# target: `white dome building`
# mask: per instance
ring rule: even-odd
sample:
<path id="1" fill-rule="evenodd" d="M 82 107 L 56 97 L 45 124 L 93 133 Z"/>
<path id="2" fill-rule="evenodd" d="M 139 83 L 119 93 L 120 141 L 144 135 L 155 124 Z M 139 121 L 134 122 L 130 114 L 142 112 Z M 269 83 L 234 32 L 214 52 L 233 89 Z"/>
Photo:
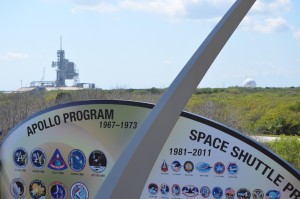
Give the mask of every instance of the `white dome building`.
<path id="1" fill-rule="evenodd" d="M 256 88 L 256 83 L 253 79 L 247 78 L 244 82 L 243 84 L 245 88 Z"/>

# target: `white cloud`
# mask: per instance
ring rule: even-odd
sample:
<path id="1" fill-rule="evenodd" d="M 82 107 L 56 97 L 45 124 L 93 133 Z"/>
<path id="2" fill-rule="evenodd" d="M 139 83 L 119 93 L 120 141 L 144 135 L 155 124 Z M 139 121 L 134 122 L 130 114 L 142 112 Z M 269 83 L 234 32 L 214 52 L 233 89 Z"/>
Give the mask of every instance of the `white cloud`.
<path id="1" fill-rule="evenodd" d="M 166 65 L 170 65 L 172 63 L 171 60 L 167 59 L 162 62 Z"/>
<path id="2" fill-rule="evenodd" d="M 291 0 L 257 0 L 254 5 L 250 12 L 244 19 L 242 25 L 244 30 L 262 33 L 270 33 L 284 31 L 288 31 L 292 30 L 292 27 L 284 17 L 285 14 L 291 10 L 291 6 L 292 6 Z"/>
<path id="3" fill-rule="evenodd" d="M 162 16 L 170 20 L 195 20 L 207 23 L 215 24 L 225 13 L 236 0 L 68 0 L 74 4 L 72 11 L 73 13 L 84 12 L 93 12 L 106 13 L 127 11 L 144 12 Z M 279 31 L 290 30 L 290 26 L 283 16 L 287 12 L 291 9 L 291 0 L 257 0 L 247 17 L 249 19 L 244 19 L 243 25 L 244 30 L 265 33 L 269 33 Z M 265 19 L 267 15 L 268 19 Z"/>
<path id="4" fill-rule="evenodd" d="M 292 29 L 292 28 L 285 19 L 281 17 L 271 18 L 264 19 L 264 20 L 260 18 L 256 18 L 252 16 L 246 16 L 243 21 L 242 25 L 242 29 L 246 31 L 258 32 L 261 33 L 270 33 L 284 31 L 288 31 Z"/>
<path id="5" fill-rule="evenodd" d="M 23 53 L 13 52 L 8 52 L 3 55 L 0 55 L 0 60 L 16 60 L 25 59 L 29 58 L 29 55 Z"/>
<path id="6" fill-rule="evenodd" d="M 236 0 L 67 0 L 73 3 L 72 13 L 87 12 L 96 12 L 104 14 L 126 11 L 130 11 L 143 13 L 148 13 L 161 16 L 171 21 L 177 21 L 192 20 L 207 24 L 211 24 L 213 25 L 217 23 L 235 1 Z M 267 34 L 284 31 L 293 31 L 294 29 L 285 18 L 285 14 L 291 10 L 292 6 L 291 0 L 257 0 L 254 5 L 244 19 L 240 27 L 245 31 Z M 297 31 L 292 34 L 296 40 L 300 42 L 300 31 Z"/>
<path id="7" fill-rule="evenodd" d="M 202 17 L 214 15 L 213 17 L 217 17 L 224 14 L 223 12 L 227 10 L 236 0 L 67 0 L 75 4 L 72 10 L 73 12 L 84 11 L 109 12 L 114 11 L 129 10 L 147 12 L 163 15 L 169 17 L 190 17 L 197 16 Z M 252 9 L 255 13 L 266 15 L 275 14 L 286 12 L 291 9 L 291 0 L 257 0 L 254 5 Z"/>
<path id="8" fill-rule="evenodd" d="M 275 14 L 286 12 L 290 10 L 291 8 L 291 0 L 271 0 L 273 1 L 267 0 L 257 0 L 254 5 L 253 8 L 253 12 L 254 10 L 257 14 L 258 13 L 266 15 Z"/>
<path id="9" fill-rule="evenodd" d="M 152 1 L 146 0 L 124 0 L 120 2 L 120 7 L 123 9 L 143 11 L 145 12 L 162 15 L 172 19 L 176 18 L 177 19 L 198 19 L 205 20 L 218 17 L 224 13 L 234 2 L 234 0 L 150 0 Z"/>
<path id="10" fill-rule="evenodd" d="M 74 4 L 72 11 L 73 13 L 84 12 L 95 12 L 104 13 L 120 11 L 124 10 L 128 10 L 144 12 L 150 13 L 157 14 L 170 18 L 191 18 L 197 17 L 206 18 L 211 16 L 215 17 L 220 15 L 219 10 L 226 10 L 226 8 L 234 3 L 234 0 L 68 0 Z"/>
<path id="11" fill-rule="evenodd" d="M 254 30 L 258 32 L 267 33 L 282 31 L 289 30 L 290 28 L 290 26 L 284 18 L 278 17 L 276 18 L 269 18 L 265 19 L 263 23 L 255 23 L 254 26 Z"/>
<path id="12" fill-rule="evenodd" d="M 125 0 L 120 2 L 120 6 L 124 9 L 135 10 L 148 12 L 168 16 L 166 17 L 184 16 L 186 13 L 186 5 L 185 1 L 181 0 L 157 0 L 147 1 Z"/>
<path id="13" fill-rule="evenodd" d="M 300 30 L 296 31 L 293 33 L 294 38 L 300 43 Z"/>
<path id="14" fill-rule="evenodd" d="M 94 4 L 93 3 L 89 4 L 79 4 L 74 6 L 71 10 L 72 13 L 88 12 L 92 12 L 107 13 L 115 12 L 119 11 L 119 7 L 115 5 L 102 2 Z"/>

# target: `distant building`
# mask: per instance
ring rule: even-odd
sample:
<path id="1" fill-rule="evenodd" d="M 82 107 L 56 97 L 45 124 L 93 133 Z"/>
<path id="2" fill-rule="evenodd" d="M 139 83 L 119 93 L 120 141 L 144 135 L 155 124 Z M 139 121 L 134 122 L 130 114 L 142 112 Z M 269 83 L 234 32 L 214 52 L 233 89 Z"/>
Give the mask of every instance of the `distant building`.
<path id="1" fill-rule="evenodd" d="M 244 81 L 243 86 L 246 88 L 256 88 L 256 83 L 253 79 L 249 78 L 248 78 Z"/>
<path id="2" fill-rule="evenodd" d="M 65 82 L 66 78 L 68 80 L 74 80 L 74 85 L 78 84 L 79 82 L 79 75 L 77 71 L 76 70 L 76 66 L 74 62 L 70 62 L 69 60 L 65 58 L 65 52 L 66 51 L 62 50 L 62 39 L 60 39 L 60 50 L 57 51 L 57 60 L 55 63 L 53 60 L 52 65 L 52 67 L 57 69 L 57 75 L 55 83 L 56 88 L 57 87 L 64 87 L 66 86 Z"/>
<path id="3" fill-rule="evenodd" d="M 45 67 L 44 69 L 43 78 L 39 81 L 33 81 L 30 83 L 30 87 L 21 88 L 16 92 L 33 92 L 43 90 L 55 90 L 59 89 L 66 90 L 90 89 L 92 89 L 96 88 L 95 83 L 80 83 L 79 80 L 79 74 L 76 69 L 76 66 L 74 62 L 70 62 L 69 60 L 65 58 L 65 52 L 62 48 L 62 38 L 60 38 L 60 50 L 57 50 L 57 61 L 53 61 L 52 63 L 52 67 L 55 68 L 57 73 L 55 81 L 46 81 L 44 80 L 45 72 Z M 66 80 L 73 80 L 73 86 L 67 86 L 66 84 Z"/>

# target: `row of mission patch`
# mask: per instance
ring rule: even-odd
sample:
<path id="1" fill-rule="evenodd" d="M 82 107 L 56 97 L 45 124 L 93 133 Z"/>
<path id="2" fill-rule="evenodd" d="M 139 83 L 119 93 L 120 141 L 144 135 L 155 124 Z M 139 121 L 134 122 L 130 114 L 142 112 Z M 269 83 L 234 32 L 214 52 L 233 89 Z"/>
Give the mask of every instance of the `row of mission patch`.
<path id="1" fill-rule="evenodd" d="M 72 170 L 78 172 L 82 171 L 85 167 L 86 163 L 86 158 L 84 153 L 79 149 L 74 149 L 69 153 L 68 158 L 68 165 L 61 154 L 59 149 L 57 148 L 54 152 L 51 159 L 49 161 L 47 167 L 52 170 L 61 171 L 67 169 L 69 165 Z M 95 150 L 90 153 L 88 161 L 90 169 L 96 173 L 100 173 L 104 171 L 107 165 L 107 160 L 106 156 L 101 150 Z M 40 148 L 36 148 L 31 151 L 30 158 L 33 167 L 37 169 L 43 169 L 47 162 L 47 158 L 46 154 L 44 150 Z M 15 165 L 19 168 L 26 168 L 28 161 L 28 154 L 25 148 L 19 147 L 14 150 L 13 155 L 13 161 Z"/>
<path id="2" fill-rule="evenodd" d="M 249 198 L 258 199 L 280 199 L 281 195 L 280 191 L 273 189 L 269 190 L 265 192 L 260 189 L 256 189 L 251 192 L 248 188 L 242 188 L 235 190 L 230 187 L 223 189 L 221 187 L 217 186 L 210 188 L 207 186 L 198 187 L 193 185 L 189 185 L 181 186 L 177 184 L 173 184 L 171 187 L 167 184 L 163 183 L 159 186 L 155 183 L 150 183 L 148 186 L 148 191 L 151 197 L 156 199 L 159 192 L 162 197 L 167 198 L 170 196 L 177 199 L 182 196 L 189 198 L 193 198 L 199 196 L 203 198 L 207 198 L 222 199 L 220 198 L 232 199 L 236 198 L 241 199 L 251 199 Z"/>
<path id="3" fill-rule="evenodd" d="M 56 181 L 51 183 L 47 188 L 44 183 L 40 180 L 36 179 L 37 180 L 34 180 L 29 184 L 28 193 L 32 199 L 37 199 L 46 198 L 46 194 L 48 193 L 49 197 L 52 199 L 62 199 L 69 198 L 68 195 L 69 195 L 71 199 L 88 199 L 89 197 L 89 193 L 87 188 L 83 183 L 77 182 L 73 184 L 69 190 L 68 189 L 62 182 Z M 21 179 L 19 178 L 15 178 L 11 183 L 10 187 L 10 191 L 12 195 L 15 199 L 24 199 L 27 194 L 27 190 L 25 182 Z"/>
<path id="4" fill-rule="evenodd" d="M 227 170 L 228 174 L 232 175 L 236 175 L 237 174 L 239 169 L 237 163 L 232 162 L 228 163 L 227 168 L 223 162 L 217 162 L 213 164 L 210 164 L 206 162 L 197 162 L 196 164 L 191 161 L 186 161 L 183 163 L 180 162 L 176 160 L 172 162 L 170 166 L 173 172 L 177 173 L 183 168 L 186 173 L 191 173 L 196 169 L 198 172 L 203 173 L 209 173 L 212 168 L 216 174 L 221 175 Z M 161 165 L 161 172 L 166 174 L 169 170 L 169 164 L 164 160 L 162 164 Z"/>

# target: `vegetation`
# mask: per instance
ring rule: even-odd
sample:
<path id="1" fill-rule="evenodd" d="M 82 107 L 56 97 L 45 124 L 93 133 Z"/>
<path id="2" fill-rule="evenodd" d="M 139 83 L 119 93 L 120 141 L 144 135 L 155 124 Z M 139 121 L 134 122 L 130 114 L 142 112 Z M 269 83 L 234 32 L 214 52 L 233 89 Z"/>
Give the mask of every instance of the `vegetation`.
<path id="1" fill-rule="evenodd" d="M 251 89 L 232 87 L 233 88 L 221 89 L 201 89 L 197 90 L 188 103 L 186 109 L 197 114 L 203 115 L 232 127 L 250 135 L 255 134 L 267 134 L 278 135 L 282 134 L 289 135 L 300 135 L 300 88 L 261 88 Z"/>
<path id="2" fill-rule="evenodd" d="M 229 88 L 207 88 L 197 89 L 191 97 L 185 108 L 186 111 L 201 115 L 224 124 L 249 135 L 287 135 L 300 136 L 300 88 L 262 88 L 250 89 L 238 87 L 231 87 Z M 74 101 L 96 99 L 107 100 L 111 99 L 141 101 L 152 103 L 156 103 L 166 89 L 151 88 L 149 89 L 120 89 L 104 90 L 100 89 L 72 91 L 66 91 L 58 90 L 45 92 L 41 91 L 33 93 L 0 93 L 0 126 L 3 130 L 3 136 L 20 121 L 38 111 L 54 105 Z M 299 144 L 291 150 L 292 145 L 275 143 L 268 146 L 277 153 L 281 154 L 287 160 L 291 162 L 295 159 L 297 163 L 293 163 L 299 168 L 299 159 L 300 149 Z M 292 159 L 286 157 L 282 152 L 294 150 L 298 156 L 298 160 L 290 153 L 285 155 L 290 155 Z M 283 142 L 288 142 L 284 136 Z M 276 149 L 274 145 L 279 145 Z M 278 153 L 278 147 L 280 148 Z"/>
<path id="3" fill-rule="evenodd" d="M 295 136 L 291 136 L 281 135 L 279 138 L 281 139 L 276 139 L 276 140 L 271 142 L 265 143 L 267 147 L 268 147 L 281 157 L 286 160 L 300 170 L 300 142 L 299 138 Z"/>
<path id="4" fill-rule="evenodd" d="M 159 98 L 164 91 L 161 89 L 152 88 L 150 89 L 136 90 L 132 89 L 128 89 L 102 90 L 100 89 L 69 91 L 58 90 L 45 92 L 45 91 L 39 92 L 11 93 L 0 93 L 0 127 L 3 131 L 3 137 L 15 126 L 21 121 L 31 115 L 39 111 L 52 106 L 68 102 L 83 100 L 89 100 L 93 99 L 106 100 L 112 99 L 121 100 L 126 100 L 143 101 L 151 103 L 155 103 Z"/>

